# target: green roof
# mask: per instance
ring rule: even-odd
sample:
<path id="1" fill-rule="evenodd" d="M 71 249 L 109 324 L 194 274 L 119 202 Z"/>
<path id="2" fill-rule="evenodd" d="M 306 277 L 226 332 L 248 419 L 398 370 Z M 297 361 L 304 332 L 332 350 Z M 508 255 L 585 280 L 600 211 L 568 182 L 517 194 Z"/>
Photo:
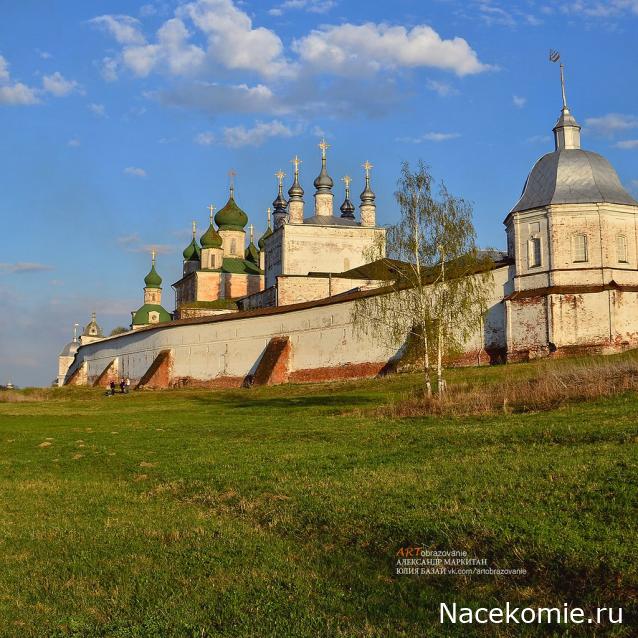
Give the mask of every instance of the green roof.
<path id="1" fill-rule="evenodd" d="M 196 260 L 200 260 L 200 249 L 195 238 L 193 238 L 190 244 L 186 248 L 183 252 L 183 256 L 185 261 Z"/>
<path id="2" fill-rule="evenodd" d="M 222 245 L 222 239 L 212 223 L 207 230 L 200 239 L 202 248 L 220 248 Z"/>
<path id="3" fill-rule="evenodd" d="M 272 231 L 270 227 L 267 227 L 267 228 L 263 235 L 259 238 L 258 242 L 258 246 L 260 250 L 263 250 L 265 244 L 265 240 L 270 236 L 272 235 Z"/>
<path id="4" fill-rule="evenodd" d="M 157 272 L 153 263 L 152 267 L 147 275 L 144 280 L 146 287 L 157 288 L 161 287 L 162 279 Z"/>
<path id="5" fill-rule="evenodd" d="M 224 257 L 221 271 L 225 273 L 238 274 L 254 274 L 256 275 L 263 274 L 263 271 L 255 264 L 245 259 L 234 258 Z"/>
<path id="6" fill-rule="evenodd" d="M 236 310 L 237 306 L 236 302 L 230 299 L 220 299 L 212 301 L 197 301 L 185 303 L 180 306 L 179 309 L 219 309 Z"/>
<path id="7" fill-rule="evenodd" d="M 245 252 L 245 259 L 249 261 L 258 266 L 259 266 L 259 252 L 257 248 L 252 241 L 251 241 Z"/>
<path id="8" fill-rule="evenodd" d="M 248 222 L 248 217 L 244 211 L 238 207 L 231 192 L 229 199 L 225 206 L 216 213 L 215 220 L 220 230 L 244 230 L 244 228 Z"/>
<path id="9" fill-rule="evenodd" d="M 164 323 L 172 320 L 172 316 L 160 305 L 156 304 L 144 304 L 137 312 L 136 310 L 132 323 L 134 325 L 146 325 L 151 323 L 149 320 L 149 313 L 154 311 L 159 313 L 159 321 L 156 323 Z"/>

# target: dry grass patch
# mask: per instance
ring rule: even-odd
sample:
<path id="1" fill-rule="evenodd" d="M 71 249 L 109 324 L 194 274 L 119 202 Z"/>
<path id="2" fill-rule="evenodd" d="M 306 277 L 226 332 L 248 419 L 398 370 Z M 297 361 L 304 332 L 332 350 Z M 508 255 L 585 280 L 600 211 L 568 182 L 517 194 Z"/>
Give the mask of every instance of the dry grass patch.
<path id="1" fill-rule="evenodd" d="M 638 360 L 593 359 L 584 362 L 570 363 L 556 368 L 549 365 L 537 367 L 535 376 L 523 379 L 500 379 L 494 382 L 462 381 L 451 383 L 444 397 L 427 398 L 420 389 L 399 397 L 394 403 L 376 408 L 371 412 L 376 416 L 397 418 L 430 415 L 491 415 L 499 413 L 515 413 L 552 410 L 570 402 L 595 400 L 638 390 Z M 362 410 L 365 415 L 371 411 Z"/>

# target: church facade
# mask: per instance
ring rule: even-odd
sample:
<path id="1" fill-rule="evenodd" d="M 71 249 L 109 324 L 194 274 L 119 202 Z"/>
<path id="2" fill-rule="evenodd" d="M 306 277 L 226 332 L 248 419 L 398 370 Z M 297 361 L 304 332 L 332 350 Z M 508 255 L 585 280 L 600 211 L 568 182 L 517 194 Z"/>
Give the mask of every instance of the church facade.
<path id="1" fill-rule="evenodd" d="M 228 203 L 216 214 L 198 244 L 194 229 L 192 241 L 184 252 L 183 277 L 175 283 L 176 305 L 173 317 L 131 332 L 79 347 L 65 377 L 65 383 L 96 383 L 105 381 L 105 371 L 130 378 L 142 388 L 186 385 L 235 386 L 248 382 L 267 383 L 329 379 L 373 375 L 392 368 L 401 359 L 405 343 L 385 344 L 354 329 L 352 311 L 357 299 L 382 293 L 387 280 L 377 267 L 388 260 L 370 261 L 385 241 L 385 229 L 376 225 L 376 206 L 370 178 L 371 164 L 365 162 L 365 182 L 358 213 L 350 198 L 350 177 L 344 177 L 345 199 L 335 215 L 333 185 L 327 166 L 327 143 L 321 141 L 321 169 L 316 179 L 312 214 L 307 214 L 297 157 L 288 199 L 284 197 L 282 172 L 277 173 L 278 193 L 273 205 L 273 221 L 255 246 L 252 236 L 246 246 L 247 215 L 236 205 L 232 185 Z M 464 363 L 506 362 L 584 352 L 611 353 L 638 345 L 638 204 L 623 187 L 613 167 L 600 155 L 580 148 L 580 127 L 564 101 L 554 130 L 554 148 L 534 164 L 519 200 L 504 218 L 508 252 L 495 256 L 491 297 L 483 328 L 465 344 Z"/>

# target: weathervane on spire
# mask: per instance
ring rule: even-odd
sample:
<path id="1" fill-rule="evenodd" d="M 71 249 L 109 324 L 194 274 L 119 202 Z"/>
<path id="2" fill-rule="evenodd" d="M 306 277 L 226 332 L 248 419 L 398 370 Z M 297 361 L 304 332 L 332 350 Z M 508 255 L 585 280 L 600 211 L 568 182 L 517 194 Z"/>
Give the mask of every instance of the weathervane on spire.
<path id="1" fill-rule="evenodd" d="M 321 141 L 318 145 L 322 152 L 322 159 L 326 159 L 326 150 L 331 146 L 325 141 L 325 137 L 324 139 L 323 136 Z"/>
<path id="2" fill-rule="evenodd" d="M 564 71 L 564 66 L 562 62 L 560 64 L 560 72 L 561 84 L 563 107 L 565 109 L 567 109 L 566 94 L 565 88 Z M 550 62 L 554 63 L 560 61 L 560 54 L 557 50 L 550 49 L 549 54 L 549 58 Z"/>
<path id="3" fill-rule="evenodd" d="M 213 216 L 215 209 L 215 207 L 211 204 L 207 207 L 209 211 L 209 216 L 210 222 L 212 225 L 213 221 Z M 233 187 L 231 185 L 231 192 Z"/>
<path id="4" fill-rule="evenodd" d="M 234 169 L 231 168 L 228 173 L 230 181 L 230 191 L 231 197 L 234 196 L 234 185 L 235 187 L 234 179 L 237 174 Z"/>

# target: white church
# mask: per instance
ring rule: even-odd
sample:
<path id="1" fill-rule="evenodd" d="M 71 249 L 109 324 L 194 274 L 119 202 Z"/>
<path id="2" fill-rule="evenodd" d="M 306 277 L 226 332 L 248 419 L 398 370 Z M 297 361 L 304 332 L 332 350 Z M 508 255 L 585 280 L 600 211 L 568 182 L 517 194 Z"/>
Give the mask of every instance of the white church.
<path id="1" fill-rule="evenodd" d="M 114 378 L 128 377 L 136 387 L 237 387 L 248 382 L 262 384 L 370 376 L 383 372 L 402 355 L 404 343 L 385 344 L 354 329 L 352 313 L 356 299 L 381 294 L 389 282 L 378 262 L 368 263 L 373 248 L 384 243 L 385 229 L 376 225 L 375 195 L 371 187 L 370 164 L 367 160 L 358 214 L 350 198 L 350 177 L 344 177 L 345 195 L 337 215 L 327 161 L 327 144 L 321 140 L 321 168 L 314 182 L 314 203 L 307 211 L 297 158 L 287 201 L 283 192 L 283 172 L 277 174 L 279 186 L 271 223 L 256 245 L 246 213 L 237 205 L 232 181 L 228 202 L 214 217 L 211 205 L 210 226 L 197 242 L 195 226 L 192 241 L 184 252 L 183 277 L 175 283 L 176 305 L 172 315 L 162 307 L 162 281 L 153 265 L 145 280 L 145 304 L 132 314 L 131 332 L 66 346 L 64 364 L 60 360 L 60 381 L 67 384 L 104 385 Z M 554 131 L 555 148 L 536 162 L 525 183 L 521 197 L 504 218 L 508 251 L 498 256 L 493 268 L 493 289 L 483 329 L 465 344 L 464 362 L 499 363 L 586 352 L 609 353 L 638 346 L 638 202 L 627 193 L 610 163 L 597 153 L 581 149 L 580 127 L 567 105 L 563 83 L 563 106 Z"/>

